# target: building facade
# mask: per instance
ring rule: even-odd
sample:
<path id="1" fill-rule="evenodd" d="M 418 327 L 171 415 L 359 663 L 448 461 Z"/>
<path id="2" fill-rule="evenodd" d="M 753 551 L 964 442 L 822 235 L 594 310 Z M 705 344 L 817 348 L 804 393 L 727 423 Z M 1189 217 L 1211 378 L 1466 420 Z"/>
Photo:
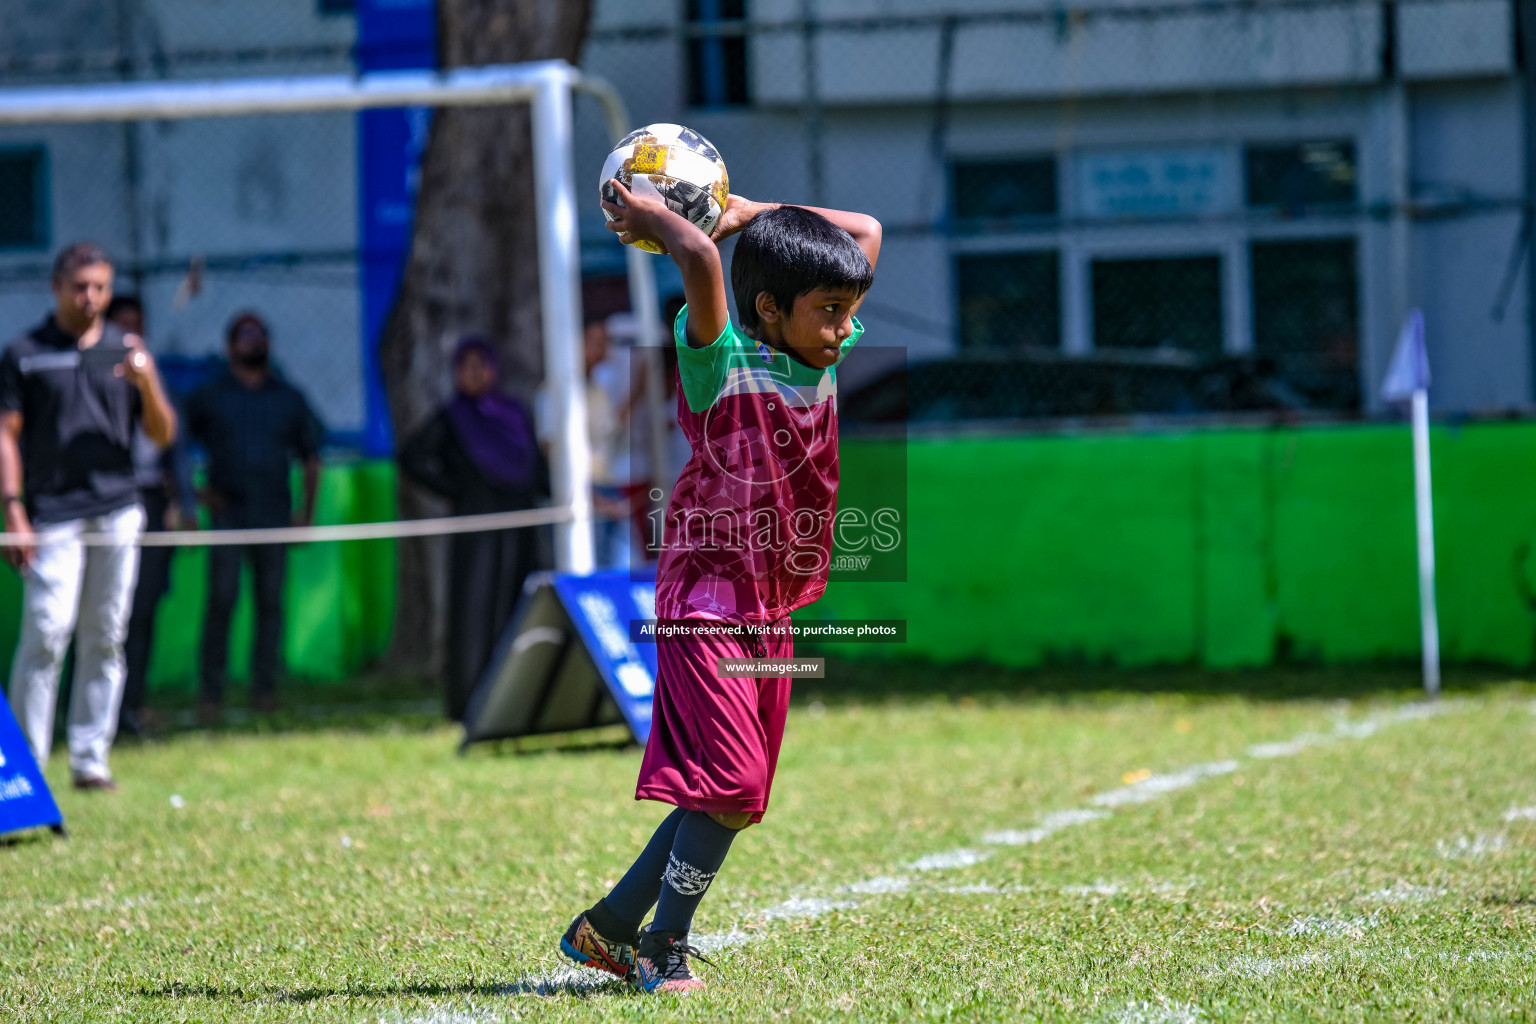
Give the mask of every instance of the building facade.
<path id="1" fill-rule="evenodd" d="M 1481 414 L 1526 410 L 1533 398 L 1526 70 L 1517 57 L 1524 0 L 1280 0 L 1264 3 L 1101 0 L 1070 9 L 1018 0 L 596 0 L 583 66 L 620 87 L 636 124 L 670 120 L 696 127 L 724 153 L 734 190 L 750 197 L 854 208 L 879 216 L 888 230 L 877 285 L 861 312 L 872 347 L 889 346 L 887 361 L 966 358 L 1087 360 L 1128 354 L 1145 362 L 1256 361 L 1297 408 L 1344 416 L 1382 412 L 1377 390 L 1406 309 L 1425 311 L 1437 410 Z M 0 326 L 14 334 L 46 309 L 46 257 L 64 241 L 92 235 L 124 257 L 131 286 L 144 292 L 157 347 L 189 358 L 220 349 L 222 326 L 237 309 L 256 308 L 271 317 L 280 360 L 309 389 L 340 439 L 362 437 L 382 411 L 368 384 L 383 286 L 367 267 L 392 261 L 408 237 L 410 166 L 430 119 L 417 111 L 391 129 L 344 114 L 0 130 Z M 389 25 L 430 33 L 430 0 L 265 0 L 261 5 L 222 0 L 18 0 L 0 62 L 5 85 L 130 78 L 284 74 L 390 66 L 390 53 L 430 55 L 430 40 L 389 37 Z M 622 273 L 623 258 L 596 211 L 596 175 L 609 145 L 597 111 L 578 101 L 576 169 L 595 201 L 582 211 L 583 267 L 594 281 Z M 399 182 L 389 202 L 371 200 L 369 178 Z M 667 262 L 659 259 L 663 295 L 678 287 Z"/>

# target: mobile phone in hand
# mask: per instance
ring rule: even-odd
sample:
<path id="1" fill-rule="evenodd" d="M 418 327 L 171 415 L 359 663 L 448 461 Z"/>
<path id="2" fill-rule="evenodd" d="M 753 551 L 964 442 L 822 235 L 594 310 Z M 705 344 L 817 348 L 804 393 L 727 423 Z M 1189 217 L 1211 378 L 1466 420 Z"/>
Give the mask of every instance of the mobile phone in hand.
<path id="1" fill-rule="evenodd" d="M 112 368 L 124 362 L 132 350 L 125 347 L 117 346 L 104 346 L 99 344 L 81 350 L 80 354 L 82 366 L 89 369 L 104 368 Z"/>

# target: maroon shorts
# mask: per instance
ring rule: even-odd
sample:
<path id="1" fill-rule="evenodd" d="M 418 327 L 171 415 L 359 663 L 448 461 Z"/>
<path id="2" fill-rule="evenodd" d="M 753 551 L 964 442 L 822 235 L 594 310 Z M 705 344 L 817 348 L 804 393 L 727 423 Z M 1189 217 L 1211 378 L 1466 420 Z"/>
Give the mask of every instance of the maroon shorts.
<path id="1" fill-rule="evenodd" d="M 653 799 L 691 810 L 721 813 L 749 813 L 753 822 L 760 821 L 767 807 L 784 729 L 791 684 L 790 678 L 716 678 L 716 658 L 754 658 L 741 637 L 658 638 L 658 667 L 651 727 L 637 783 L 636 799 Z M 792 658 L 793 644 L 788 632 L 763 637 L 761 657 Z"/>

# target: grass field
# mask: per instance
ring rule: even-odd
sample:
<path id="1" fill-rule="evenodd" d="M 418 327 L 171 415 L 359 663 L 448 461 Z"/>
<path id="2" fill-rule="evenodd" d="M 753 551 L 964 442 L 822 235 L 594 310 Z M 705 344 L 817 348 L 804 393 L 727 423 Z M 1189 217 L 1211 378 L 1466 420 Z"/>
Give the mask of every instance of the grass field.
<path id="1" fill-rule="evenodd" d="M 411 719 L 279 732 L 187 733 L 117 753 L 118 795 L 69 793 L 61 756 L 48 772 L 74 835 L 67 843 L 32 834 L 0 849 L 0 1019 L 8 1021 L 400 1021 L 770 1019 L 1185 1021 L 1202 1020 L 1531 1020 L 1536 999 L 1536 687 L 1481 681 L 1428 710 L 1358 679 L 1264 684 L 1265 699 L 1235 696 L 1194 679 L 1182 694 L 1175 675 L 1135 693 L 1048 686 L 1025 691 L 1001 677 L 947 670 L 943 685 L 849 667 L 862 683 L 797 700 L 768 820 L 741 838 L 696 921 L 696 935 L 717 950 L 707 993 L 646 999 L 566 969 L 552 951 L 570 915 L 604 892 L 663 813 L 630 799 L 639 756 L 635 749 L 456 757 L 455 733 Z"/>

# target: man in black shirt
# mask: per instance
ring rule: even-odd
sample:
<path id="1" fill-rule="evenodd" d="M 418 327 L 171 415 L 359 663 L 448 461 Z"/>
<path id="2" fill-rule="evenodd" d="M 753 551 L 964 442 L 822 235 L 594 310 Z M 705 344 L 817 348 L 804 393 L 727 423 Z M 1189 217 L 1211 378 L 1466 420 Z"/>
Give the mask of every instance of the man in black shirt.
<path id="1" fill-rule="evenodd" d="M 227 332 L 228 371 L 192 393 L 185 405 L 189 431 L 208 450 L 207 499 L 214 529 L 264 528 L 312 523 L 319 478 L 319 447 L 324 431 L 300 392 L 271 372 L 268 332 L 262 318 L 246 312 L 234 318 Z M 228 667 L 229 620 L 238 594 L 241 557 L 251 561 L 256 603 L 256 633 L 252 665 L 254 709 L 274 711 L 283 627 L 282 601 L 287 552 L 284 545 L 252 545 L 247 547 L 219 546 L 210 547 L 208 597 L 201 655 L 201 717 L 209 724 L 221 718 Z M 303 467 L 303 509 L 295 516 L 290 482 L 291 464 L 297 458 Z"/>
<path id="2" fill-rule="evenodd" d="M 176 435 L 176 417 L 162 387 L 155 365 L 139 339 L 106 322 L 104 314 L 111 297 L 113 270 L 103 249 L 84 241 L 68 247 L 56 258 L 52 278 L 56 310 L 42 325 L 9 345 L 0 357 L 0 490 L 6 532 L 28 539 L 3 548 L 4 557 L 24 578 L 21 630 L 9 683 L 9 702 L 40 764 L 50 753 L 58 676 L 72 635 L 75 639 L 75 676 L 67 729 L 71 770 L 77 789 L 115 789 L 107 762 L 124 684 L 123 643 L 138 562 L 137 538 L 144 520 L 133 472 L 132 437 L 137 423 L 156 444 L 169 444 Z M 85 545 L 83 534 L 108 535 L 107 544 Z"/>

